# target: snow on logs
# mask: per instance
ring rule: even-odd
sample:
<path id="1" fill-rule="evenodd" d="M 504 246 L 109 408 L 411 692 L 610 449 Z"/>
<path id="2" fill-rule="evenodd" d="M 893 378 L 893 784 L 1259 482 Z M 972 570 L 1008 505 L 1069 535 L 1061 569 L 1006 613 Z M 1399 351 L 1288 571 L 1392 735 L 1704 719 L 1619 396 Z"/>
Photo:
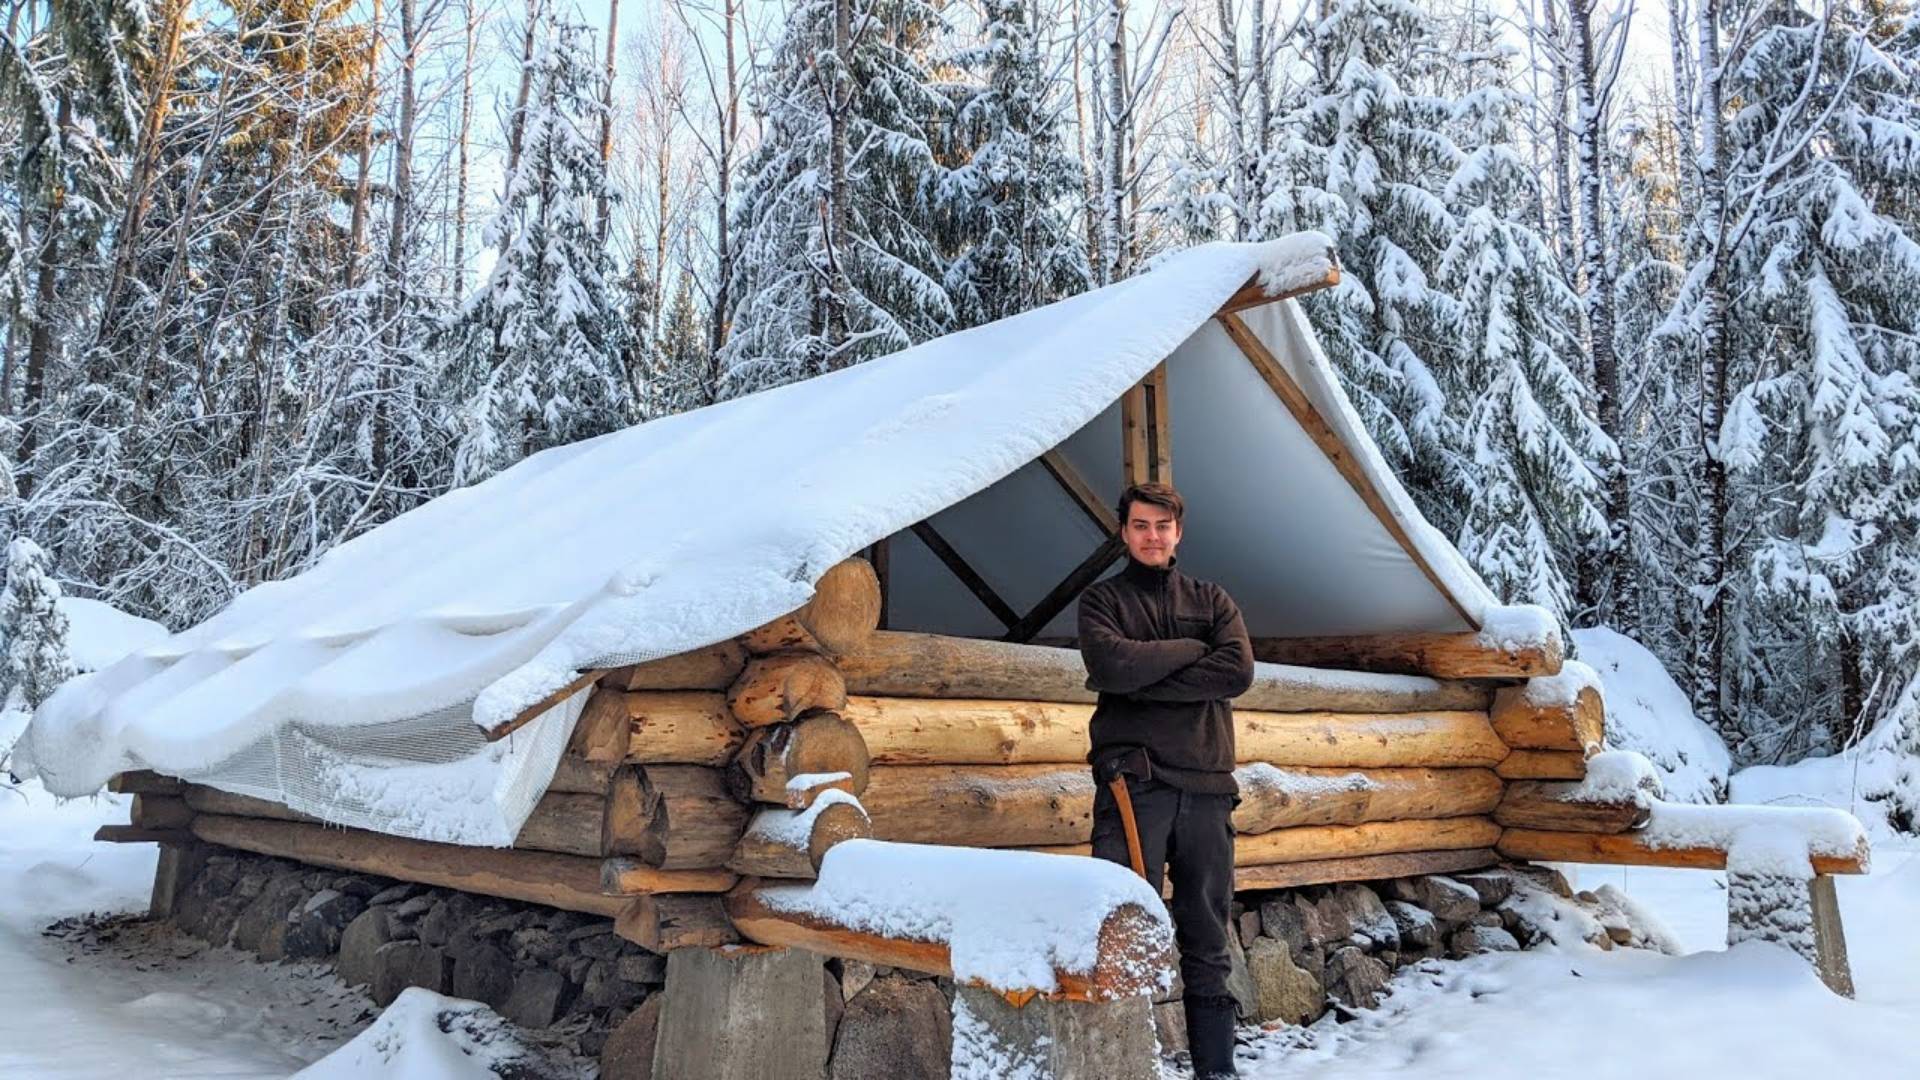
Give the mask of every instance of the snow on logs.
<path id="1" fill-rule="evenodd" d="M 1011 995 L 1041 994 L 1072 1000 L 1104 1001 L 1149 994 L 1164 988 L 1171 977 L 1172 933 L 1164 908 L 1143 880 L 1119 865 L 1088 859 L 1061 860 L 1031 853 L 852 840 L 832 848 L 812 885 L 744 883 L 727 896 L 726 907 L 735 928 L 750 941 L 937 974 Z"/>

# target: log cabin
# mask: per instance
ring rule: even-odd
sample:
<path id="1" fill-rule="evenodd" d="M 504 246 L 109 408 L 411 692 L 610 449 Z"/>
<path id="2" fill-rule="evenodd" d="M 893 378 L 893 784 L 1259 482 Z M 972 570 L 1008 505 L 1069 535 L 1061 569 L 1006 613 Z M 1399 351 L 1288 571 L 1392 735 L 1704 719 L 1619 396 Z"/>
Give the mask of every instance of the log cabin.
<path id="1" fill-rule="evenodd" d="M 102 838 L 163 843 L 162 879 L 180 853 L 206 843 L 608 916 L 624 936 L 658 952 L 753 942 L 951 973 L 945 942 L 895 939 L 784 912 L 769 896 L 814 878 L 837 845 L 857 840 L 1085 855 L 1094 789 L 1084 761 L 1093 696 L 1072 641 L 1074 598 L 1123 560 L 1113 498 L 1128 481 L 1176 481 L 1188 500 L 1181 566 L 1224 585 L 1241 605 L 1260 660 L 1253 686 L 1235 702 L 1243 804 L 1237 809 L 1236 885 L 1249 890 L 1470 870 L 1506 859 L 1724 867 L 1728 852 L 1651 829 L 1658 785 L 1589 783 L 1588 764 L 1604 747 L 1605 703 L 1592 672 L 1566 658 L 1559 627 L 1539 609 L 1503 606 L 1418 511 L 1363 429 L 1296 298 L 1340 282 L 1330 245 L 1309 235 L 1191 250 L 1134 279 L 851 369 L 547 452 L 357 537 L 299 577 L 250 590 L 213 619 L 60 692 L 36 716 L 24 750 L 50 788 L 74 795 L 105 783 L 137 794 L 132 822 Z M 1125 963 L 1102 964 L 1039 989 L 1088 1000 L 1139 992 Z M 1863 871 L 1865 843 L 1848 834 L 1809 853 L 1817 875 Z M 1113 948 L 1152 954 L 1135 913 L 1114 912 Z"/>

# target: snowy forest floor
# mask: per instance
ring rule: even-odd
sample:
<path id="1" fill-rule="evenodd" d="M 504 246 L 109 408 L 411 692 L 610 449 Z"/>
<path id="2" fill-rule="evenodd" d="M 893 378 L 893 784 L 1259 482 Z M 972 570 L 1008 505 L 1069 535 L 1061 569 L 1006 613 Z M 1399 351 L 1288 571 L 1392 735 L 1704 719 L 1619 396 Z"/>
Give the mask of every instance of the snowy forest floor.
<path id="1" fill-rule="evenodd" d="M 1724 952 L 1725 907 L 1723 877 L 1710 872 L 1567 867 L 1579 888 L 1614 882 L 1661 918 L 1690 952 L 1678 958 L 1637 951 L 1553 950 L 1494 955 L 1402 973 L 1384 1005 L 1350 1022 L 1261 1033 L 1242 1054 L 1242 1072 L 1258 1079 L 1408 1076 L 1532 1080 L 1542 1077 L 1803 1077 L 1821 1072 L 1852 1077 L 1911 1077 L 1920 1058 L 1911 1029 L 1920 1005 L 1920 845 L 1879 839 L 1872 876 L 1842 879 L 1840 893 L 1859 996 L 1853 1003 L 1831 996 L 1799 959 L 1765 945 Z M 369 997 L 313 965 L 265 964 L 232 949 L 214 949 L 139 922 L 96 917 L 144 910 L 155 859 L 151 846 L 96 844 L 89 839 L 97 825 L 126 819 L 123 797 L 106 796 L 59 805 L 34 785 L 0 793 L 0 865 L 12 869 L 0 901 L 0 1048 L 0 1076 L 68 1080 L 140 1077 L 286 1077 L 325 1057 L 328 1074 L 395 1080 L 440 1080 L 486 1074 L 486 1056 L 418 1018 L 421 1002 L 405 997 L 387 1013 L 382 1053 L 356 1055 L 351 1039 L 377 1021 Z"/>

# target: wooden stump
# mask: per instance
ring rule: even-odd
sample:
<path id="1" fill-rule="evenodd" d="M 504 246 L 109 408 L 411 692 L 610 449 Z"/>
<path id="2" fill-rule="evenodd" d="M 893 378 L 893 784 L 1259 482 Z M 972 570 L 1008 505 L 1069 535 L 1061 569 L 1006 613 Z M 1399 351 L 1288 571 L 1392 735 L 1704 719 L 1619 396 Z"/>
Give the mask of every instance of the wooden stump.
<path id="1" fill-rule="evenodd" d="M 670 953 L 653 1063 L 652 1076 L 677 1080 L 821 1080 L 829 1052 L 823 996 L 823 958 L 801 950 L 753 948 L 725 950 L 685 949 Z"/>
<path id="2" fill-rule="evenodd" d="M 953 1080 L 995 1080 L 1012 1075 L 1042 1080 L 1156 1080 L 1160 1073 L 1150 1000 L 1146 995 L 1099 1002 L 1069 1001 L 1035 997 L 1018 1006 L 994 990 L 965 985 L 958 987 L 954 1005 Z"/>

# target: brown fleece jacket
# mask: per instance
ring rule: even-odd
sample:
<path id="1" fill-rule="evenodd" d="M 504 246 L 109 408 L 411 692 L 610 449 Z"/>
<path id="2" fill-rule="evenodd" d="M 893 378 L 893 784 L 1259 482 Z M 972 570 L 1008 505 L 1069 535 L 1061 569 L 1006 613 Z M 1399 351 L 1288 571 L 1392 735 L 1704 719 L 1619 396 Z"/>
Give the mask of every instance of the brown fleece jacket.
<path id="1" fill-rule="evenodd" d="M 1230 699 L 1244 693 L 1253 682 L 1254 658 L 1241 613 L 1223 588 L 1170 568 L 1151 568 L 1130 558 L 1124 570 L 1089 587 L 1079 599 L 1078 641 L 1089 676 L 1086 686 L 1100 694 L 1091 723 L 1089 763 L 1125 747 L 1145 746 L 1158 778 L 1190 792 L 1236 794 L 1234 732 Z"/>

